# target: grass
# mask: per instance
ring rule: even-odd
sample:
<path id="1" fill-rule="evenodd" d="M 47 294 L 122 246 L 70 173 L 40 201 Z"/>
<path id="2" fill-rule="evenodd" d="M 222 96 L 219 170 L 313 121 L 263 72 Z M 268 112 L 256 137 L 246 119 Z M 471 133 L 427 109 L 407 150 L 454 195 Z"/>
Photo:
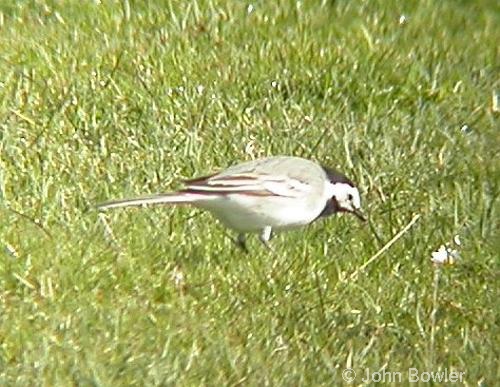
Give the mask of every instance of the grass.
<path id="1" fill-rule="evenodd" d="M 493 385 L 499 378 L 498 278 L 499 274 L 499 115 L 491 101 L 499 91 L 499 7 L 496 1 L 318 2 L 141 1 L 27 1 L 0 2 L 0 315 L 0 384 L 5 385 L 342 385 L 345 367 L 357 371 L 356 385 L 367 370 L 401 372 L 406 385 L 409 369 L 464 372 L 466 385 Z M 274 252 L 265 251 L 255 239 L 250 241 L 251 255 L 242 255 L 211 216 L 189 208 L 114 211 L 102 216 L 92 209 L 95 203 L 108 199 L 176 189 L 179 180 L 221 168 L 237 161 L 273 154 L 292 154 L 312 158 L 343 170 L 359 184 L 370 223 L 364 227 L 352 217 L 338 216 L 274 238 Z M 437 268 L 430 263 L 431 252 L 460 234 L 460 259 L 455 265 Z M 419 218 L 390 248 L 363 266 L 418 214 Z"/>

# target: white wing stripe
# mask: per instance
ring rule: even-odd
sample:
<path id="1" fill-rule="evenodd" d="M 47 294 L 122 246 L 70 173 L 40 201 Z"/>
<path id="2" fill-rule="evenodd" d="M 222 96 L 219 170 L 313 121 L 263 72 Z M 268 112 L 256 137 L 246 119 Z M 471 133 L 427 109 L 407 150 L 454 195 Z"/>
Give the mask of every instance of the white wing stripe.
<path id="1" fill-rule="evenodd" d="M 206 182 L 199 184 L 189 184 L 186 189 L 204 192 L 237 193 L 243 193 L 247 190 L 249 193 L 256 192 L 261 192 L 266 191 L 273 195 L 287 197 L 300 197 L 309 193 L 311 189 L 310 185 L 294 179 L 277 177 L 269 177 L 266 175 L 257 175 L 253 178 L 245 179 L 237 179 L 235 174 L 224 180 L 222 178 L 216 179 L 212 179 Z"/>
<path id="2" fill-rule="evenodd" d="M 230 192 L 234 192 L 251 191 L 249 192 L 258 191 L 263 191 L 267 189 L 261 185 L 257 185 L 254 183 L 253 185 L 249 185 L 227 186 L 219 186 L 197 185 L 191 185 L 187 186 L 187 189 L 190 190 L 208 192 L 218 192 L 223 193 Z"/>

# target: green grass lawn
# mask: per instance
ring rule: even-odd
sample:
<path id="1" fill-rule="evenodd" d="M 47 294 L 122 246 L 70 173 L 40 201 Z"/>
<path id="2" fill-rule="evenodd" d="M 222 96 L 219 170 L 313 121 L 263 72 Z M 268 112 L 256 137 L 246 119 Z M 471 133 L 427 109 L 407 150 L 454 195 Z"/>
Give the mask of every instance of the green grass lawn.
<path id="1" fill-rule="evenodd" d="M 26 386 L 226 385 L 313 386 L 346 385 L 341 372 L 348 367 L 357 372 L 356 385 L 367 372 L 402 372 L 402 384 L 408 384 L 410 367 L 422 372 L 466 372 L 460 384 L 492 386 L 500 379 L 499 278 L 500 110 L 495 102 L 500 92 L 500 7 L 496 1 L 254 1 L 5 1 L 0 1 L 0 384 Z M 278 154 L 304 156 L 342 170 L 359 184 L 369 222 L 365 226 L 350 216 L 334 216 L 303 229 L 276 236 L 271 253 L 252 237 L 248 256 L 236 248 L 225 230 L 210 215 L 191 208 L 124 209 L 99 214 L 93 206 L 102 200 L 174 190 L 182 179 L 211 172 L 243 160 Z M 446 243 L 460 254 L 454 265 L 433 266 L 430 254 Z M 388 249 L 383 247 L 403 229 L 398 239 Z M 459 234 L 460 247 L 452 240 Z"/>

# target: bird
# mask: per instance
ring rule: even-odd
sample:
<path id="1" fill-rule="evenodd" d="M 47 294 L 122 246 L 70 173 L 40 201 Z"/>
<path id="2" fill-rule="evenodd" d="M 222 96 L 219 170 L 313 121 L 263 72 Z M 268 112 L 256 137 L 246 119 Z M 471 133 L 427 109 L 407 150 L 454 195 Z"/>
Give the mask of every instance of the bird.
<path id="1" fill-rule="evenodd" d="M 248 251 L 246 244 L 246 234 L 257 233 L 261 242 L 267 247 L 274 231 L 281 231 L 308 225 L 317 220 L 338 213 L 351 213 L 363 221 L 367 221 L 361 210 L 360 194 L 356 185 L 342 173 L 305 158 L 290 156 L 271 156 L 234 165 L 220 172 L 183 181 L 185 188 L 176 191 L 134 198 L 128 198 L 104 202 L 97 205 L 98 210 L 102 211 L 115 208 L 164 204 L 178 205 L 187 204 L 211 212 L 222 224 L 238 233 L 235 241 L 243 250 Z"/>

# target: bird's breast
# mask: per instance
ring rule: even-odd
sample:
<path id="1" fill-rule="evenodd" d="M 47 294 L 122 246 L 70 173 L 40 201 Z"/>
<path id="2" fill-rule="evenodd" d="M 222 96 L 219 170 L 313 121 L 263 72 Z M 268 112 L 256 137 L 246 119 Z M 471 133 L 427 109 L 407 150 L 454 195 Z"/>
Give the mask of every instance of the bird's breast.
<path id="1" fill-rule="evenodd" d="M 276 196 L 254 196 L 242 194 L 231 194 L 204 201 L 197 204 L 198 207 L 208 210 L 217 218 L 228 227 L 240 232 L 260 232 L 264 227 L 269 226 L 277 230 L 297 227 L 305 225 L 311 222 L 318 217 L 324 207 L 324 203 L 318 203 L 306 198 L 291 198 Z"/>

